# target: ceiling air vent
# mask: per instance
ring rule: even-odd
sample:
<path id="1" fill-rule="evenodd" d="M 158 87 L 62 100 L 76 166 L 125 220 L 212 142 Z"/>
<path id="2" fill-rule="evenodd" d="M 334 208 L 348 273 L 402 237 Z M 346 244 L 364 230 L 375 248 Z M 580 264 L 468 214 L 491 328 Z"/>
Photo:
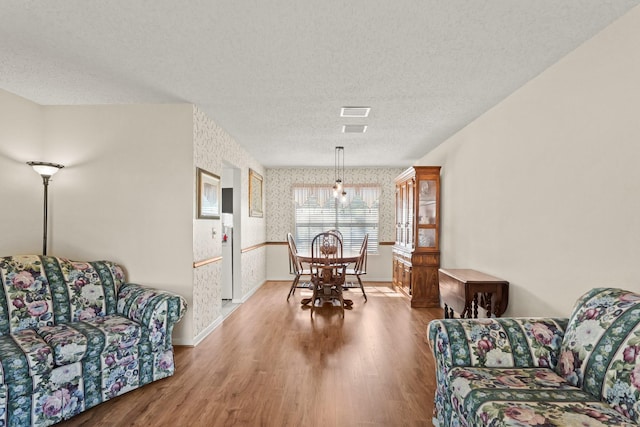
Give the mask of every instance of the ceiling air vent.
<path id="1" fill-rule="evenodd" d="M 343 125 L 342 132 L 345 133 L 365 133 L 367 129 L 367 125 Z"/>
<path id="2" fill-rule="evenodd" d="M 340 116 L 343 117 L 368 117 L 371 108 L 369 107 L 342 107 Z"/>

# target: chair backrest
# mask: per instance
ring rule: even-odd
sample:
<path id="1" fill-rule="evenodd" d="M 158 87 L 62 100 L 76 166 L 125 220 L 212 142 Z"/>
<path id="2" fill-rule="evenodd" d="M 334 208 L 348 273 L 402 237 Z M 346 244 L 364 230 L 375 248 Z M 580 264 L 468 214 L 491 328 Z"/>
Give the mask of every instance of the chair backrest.
<path id="1" fill-rule="evenodd" d="M 327 231 L 328 233 L 332 233 L 337 235 L 342 242 L 344 240 L 343 235 L 338 229 L 332 229 Z"/>
<path id="2" fill-rule="evenodd" d="M 287 236 L 289 257 L 289 266 L 291 274 L 299 275 L 302 271 L 302 267 L 297 257 L 297 249 L 295 241 L 292 234 L 288 232 Z"/>
<path id="3" fill-rule="evenodd" d="M 341 258 L 343 254 L 343 245 L 342 240 L 339 235 L 334 232 L 323 232 L 316 235 L 312 241 L 311 248 L 311 253 L 312 259 L 325 260 L 331 261 L 333 259 Z"/>
<path id="4" fill-rule="evenodd" d="M 310 266 L 312 275 L 321 275 L 320 269 L 319 267 L 323 265 L 337 265 L 338 258 L 342 258 L 343 254 L 343 248 L 342 241 L 336 233 L 328 232 L 324 232 L 315 236 L 311 244 L 311 262 Z"/>
<path id="5" fill-rule="evenodd" d="M 358 261 L 355 263 L 354 270 L 356 273 L 361 275 L 366 274 L 367 259 L 368 243 L 368 234 L 365 234 L 360 250 L 359 255 Z"/>
<path id="6" fill-rule="evenodd" d="M 292 233 L 287 233 L 287 238 L 289 247 L 295 255 L 296 253 L 297 255 L 297 248 L 294 237 L 293 237 Z"/>

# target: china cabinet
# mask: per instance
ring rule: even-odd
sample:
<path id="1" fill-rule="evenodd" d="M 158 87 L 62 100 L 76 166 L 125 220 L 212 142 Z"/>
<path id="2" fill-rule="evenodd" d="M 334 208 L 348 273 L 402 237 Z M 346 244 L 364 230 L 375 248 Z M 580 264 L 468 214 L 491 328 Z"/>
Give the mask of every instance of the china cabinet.
<path id="1" fill-rule="evenodd" d="M 440 307 L 439 294 L 438 273 L 440 257 L 439 247 L 440 239 L 440 219 L 439 215 L 440 195 L 440 166 L 416 166 L 408 169 L 395 179 L 396 192 L 395 201 L 396 235 L 392 253 L 394 288 L 411 296 L 411 307 Z"/>

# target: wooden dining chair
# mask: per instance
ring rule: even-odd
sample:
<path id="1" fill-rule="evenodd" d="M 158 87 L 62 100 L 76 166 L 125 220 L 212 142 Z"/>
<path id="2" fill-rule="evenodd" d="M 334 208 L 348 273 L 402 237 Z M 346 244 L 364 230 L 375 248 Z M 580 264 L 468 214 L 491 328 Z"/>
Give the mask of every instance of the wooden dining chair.
<path id="1" fill-rule="evenodd" d="M 336 234 L 340 239 L 342 241 L 344 241 L 342 232 L 341 232 L 337 229 L 330 229 L 332 230 L 328 230 L 327 232 Z"/>
<path id="2" fill-rule="evenodd" d="M 368 234 L 365 234 L 360 250 L 359 254 L 358 259 L 352 268 L 346 268 L 346 276 L 355 276 L 357 279 L 366 303 L 367 297 L 364 288 L 363 283 L 360 276 L 364 275 L 366 274 L 367 262 L 368 236 Z"/>
<path id="3" fill-rule="evenodd" d="M 301 276 L 310 276 L 312 272 L 308 269 L 309 268 L 305 269 L 302 264 L 299 260 L 297 254 L 297 249 L 294 237 L 290 232 L 287 235 L 289 258 L 289 264 L 290 274 L 295 275 L 293 280 L 287 298 L 287 302 L 291 296 L 295 294 L 295 290 L 299 284 Z"/>
<path id="4" fill-rule="evenodd" d="M 333 303 L 336 299 L 339 301 L 342 314 L 344 318 L 344 309 L 343 286 L 345 279 L 346 264 L 339 262 L 343 254 L 342 241 L 335 233 L 325 232 L 319 234 L 312 239 L 311 250 L 311 261 L 310 265 L 311 277 L 311 285 L 313 293 L 311 301 L 311 318 L 316 309 L 322 306 L 327 302 Z M 315 306 L 319 302 L 319 307 Z"/>

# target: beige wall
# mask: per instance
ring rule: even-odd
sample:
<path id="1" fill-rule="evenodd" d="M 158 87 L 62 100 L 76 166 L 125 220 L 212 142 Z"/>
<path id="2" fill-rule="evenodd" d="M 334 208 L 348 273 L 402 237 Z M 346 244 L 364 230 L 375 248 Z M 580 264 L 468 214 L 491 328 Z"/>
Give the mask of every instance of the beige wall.
<path id="1" fill-rule="evenodd" d="M 420 160 L 419 165 L 443 165 L 442 212 L 442 266 L 453 268 L 474 268 L 511 281 L 508 315 L 568 315 L 576 298 L 591 287 L 616 286 L 640 291 L 640 225 L 640 118 L 640 7 L 632 11 L 526 85 Z"/>
<path id="2" fill-rule="evenodd" d="M 0 90 L 0 198 L 3 202 L 0 211 L 0 255 L 41 251 L 42 245 L 42 203 L 43 191 L 42 180 L 33 170 L 25 164 L 28 160 L 44 160 L 43 118 L 41 106 L 4 91 Z M 52 155 L 50 161 L 55 162 L 61 159 Z"/>
<path id="3" fill-rule="evenodd" d="M 106 259 L 116 261 L 126 268 L 129 281 L 173 291 L 185 297 L 191 308 L 192 304 L 192 277 L 191 264 L 193 195 L 191 133 L 192 123 L 192 106 L 184 105 L 158 105 L 45 107 L 45 139 L 48 153 L 58 153 L 66 167 L 57 175 L 51 189 L 56 191 L 50 207 L 52 214 L 50 254 L 81 260 Z M 192 335 L 192 311 L 176 327 L 174 336 L 180 342 Z"/>

